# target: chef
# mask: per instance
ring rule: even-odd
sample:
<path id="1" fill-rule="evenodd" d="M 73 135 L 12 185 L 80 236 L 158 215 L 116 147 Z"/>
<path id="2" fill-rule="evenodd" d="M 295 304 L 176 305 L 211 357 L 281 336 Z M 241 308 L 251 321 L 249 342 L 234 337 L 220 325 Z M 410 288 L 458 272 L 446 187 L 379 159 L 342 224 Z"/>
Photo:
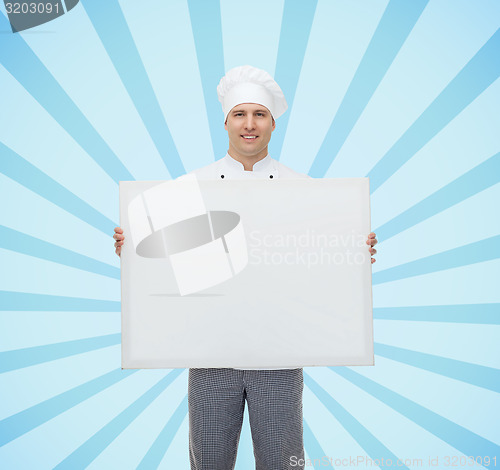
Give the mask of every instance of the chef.
<path id="1" fill-rule="evenodd" d="M 232 470 L 235 464 L 238 444 L 246 402 L 248 410 L 257 470 L 279 470 L 304 468 L 294 464 L 304 459 L 302 420 L 302 401 L 303 379 L 302 369 L 252 370 L 207 368 L 203 369 L 190 369 L 188 393 L 189 405 L 189 441 L 191 470 Z M 308 178 L 308 176 L 296 172 L 269 156 L 268 145 L 276 125 L 275 121 L 287 110 L 287 103 L 280 87 L 267 72 L 250 66 L 241 66 L 229 70 L 219 83 L 217 91 L 224 115 L 224 125 L 228 135 L 229 146 L 227 154 L 221 159 L 193 172 L 199 179 L 253 179 Z M 119 256 L 124 239 L 122 228 L 117 227 L 114 234 L 116 252 Z M 373 247 L 377 242 L 374 233 L 370 233 L 366 242 L 372 255 L 377 252 Z"/>
<path id="2" fill-rule="evenodd" d="M 287 109 L 287 104 L 283 93 L 278 85 L 267 72 L 250 66 L 242 66 L 231 69 L 221 80 L 217 88 L 218 97 L 223 109 L 225 130 L 228 132 L 229 148 L 225 157 L 207 166 L 192 172 L 200 179 L 254 179 L 293 178 L 308 178 L 308 176 L 296 172 L 270 157 L 268 153 L 268 144 L 275 127 L 275 119 L 279 118 Z"/>

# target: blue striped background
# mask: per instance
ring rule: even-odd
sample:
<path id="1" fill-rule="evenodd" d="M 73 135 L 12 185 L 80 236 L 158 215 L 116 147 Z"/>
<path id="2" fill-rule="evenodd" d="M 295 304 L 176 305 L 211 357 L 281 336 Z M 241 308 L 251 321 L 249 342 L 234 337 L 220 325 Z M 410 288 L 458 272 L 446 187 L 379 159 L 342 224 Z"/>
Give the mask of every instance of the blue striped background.
<path id="1" fill-rule="evenodd" d="M 111 232 L 118 223 L 118 180 L 169 179 L 223 157 L 227 144 L 215 88 L 225 70 L 246 63 L 269 70 L 283 87 L 290 109 L 279 121 L 270 146 L 272 156 L 290 167 L 315 177 L 370 176 L 373 229 L 379 237 L 378 261 L 373 268 L 375 367 L 305 369 L 304 412 L 305 450 L 312 469 L 333 461 L 333 468 L 349 468 L 349 458 L 359 459 L 357 468 L 373 468 L 373 462 L 401 460 L 400 468 L 434 468 L 428 458 L 438 458 L 441 469 L 447 456 L 500 457 L 499 407 L 500 249 L 500 3 L 495 0 L 254 0 L 151 0 L 147 2 L 82 0 L 70 13 L 37 28 L 13 35 L 2 4 L 0 8 L 0 404 L 0 469 L 188 469 L 186 370 L 120 371 L 120 313 L 119 260 L 113 253 Z M 248 420 L 243 430 L 236 470 L 254 469 Z M 315 338 L 305 338 L 304 347 L 314 347 Z"/>

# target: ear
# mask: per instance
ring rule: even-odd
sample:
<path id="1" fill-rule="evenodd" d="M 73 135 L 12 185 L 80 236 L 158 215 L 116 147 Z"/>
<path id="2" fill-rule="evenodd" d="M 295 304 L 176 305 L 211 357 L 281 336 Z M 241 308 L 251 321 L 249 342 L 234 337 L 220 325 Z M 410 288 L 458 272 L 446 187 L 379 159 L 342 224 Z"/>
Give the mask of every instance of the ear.
<path id="1" fill-rule="evenodd" d="M 272 118 L 272 131 L 274 131 L 276 126 L 275 124 L 275 120 L 276 119 Z"/>
<path id="2" fill-rule="evenodd" d="M 228 130 L 227 123 L 227 118 L 224 124 L 224 127 L 226 131 Z"/>

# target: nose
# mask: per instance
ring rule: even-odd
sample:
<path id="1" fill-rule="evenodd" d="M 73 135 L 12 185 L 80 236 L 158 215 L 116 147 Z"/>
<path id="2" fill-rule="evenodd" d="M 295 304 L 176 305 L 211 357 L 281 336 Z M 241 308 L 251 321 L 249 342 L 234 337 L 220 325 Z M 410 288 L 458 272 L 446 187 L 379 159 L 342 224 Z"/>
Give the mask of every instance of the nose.
<path id="1" fill-rule="evenodd" d="M 248 113 L 245 124 L 245 129 L 249 131 L 254 130 L 255 126 L 254 125 L 254 119 L 253 115 L 249 114 Z"/>

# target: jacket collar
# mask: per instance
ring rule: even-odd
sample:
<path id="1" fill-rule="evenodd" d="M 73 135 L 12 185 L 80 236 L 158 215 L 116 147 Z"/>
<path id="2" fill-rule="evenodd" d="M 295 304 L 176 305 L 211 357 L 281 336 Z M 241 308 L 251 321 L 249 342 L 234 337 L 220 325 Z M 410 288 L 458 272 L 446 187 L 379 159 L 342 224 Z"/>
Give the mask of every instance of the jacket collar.
<path id="1" fill-rule="evenodd" d="M 268 153 L 268 155 L 254 164 L 253 168 L 253 172 L 269 172 L 272 166 L 272 160 Z M 224 162 L 231 170 L 240 171 L 245 171 L 243 164 L 236 160 L 228 154 L 223 158 Z"/>

